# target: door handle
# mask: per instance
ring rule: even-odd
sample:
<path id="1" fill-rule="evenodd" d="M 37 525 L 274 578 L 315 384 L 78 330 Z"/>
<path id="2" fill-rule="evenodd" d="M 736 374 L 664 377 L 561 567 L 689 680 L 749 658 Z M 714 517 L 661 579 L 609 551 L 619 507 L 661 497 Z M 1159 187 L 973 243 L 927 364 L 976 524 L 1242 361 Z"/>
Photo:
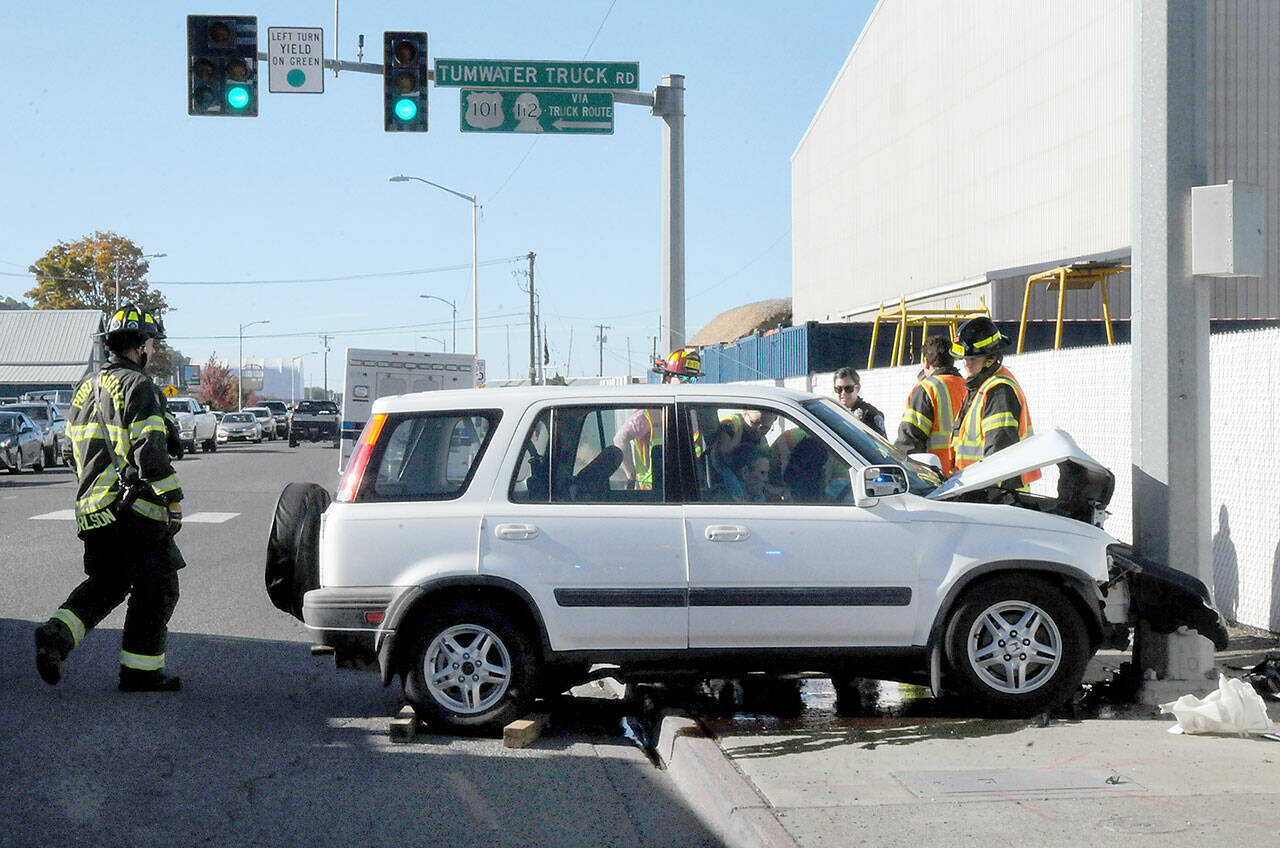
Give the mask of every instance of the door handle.
<path id="1" fill-rule="evenodd" d="M 495 527 L 495 534 L 497 538 L 507 540 L 526 540 L 538 537 L 538 530 L 535 525 L 527 524 L 500 524 Z"/>
<path id="2" fill-rule="evenodd" d="M 710 541 L 742 541 L 748 539 L 750 534 L 746 527 L 738 525 L 708 525 L 705 530 L 705 537 Z"/>

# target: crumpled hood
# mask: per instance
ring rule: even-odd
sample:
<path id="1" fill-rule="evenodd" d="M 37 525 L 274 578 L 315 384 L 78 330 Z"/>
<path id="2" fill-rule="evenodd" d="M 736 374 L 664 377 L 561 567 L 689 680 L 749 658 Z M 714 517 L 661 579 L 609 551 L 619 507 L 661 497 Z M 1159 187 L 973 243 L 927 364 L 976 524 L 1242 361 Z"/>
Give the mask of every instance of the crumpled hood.
<path id="1" fill-rule="evenodd" d="M 1056 465 L 1068 459 L 1090 471 L 1110 475 L 1109 470 L 1080 449 L 1071 436 L 1063 430 L 1056 429 L 1043 433 L 1035 434 L 976 463 L 949 478 L 926 497 L 941 500 L 953 498 L 961 494 L 995 485 L 1002 481 L 1034 470 Z"/>

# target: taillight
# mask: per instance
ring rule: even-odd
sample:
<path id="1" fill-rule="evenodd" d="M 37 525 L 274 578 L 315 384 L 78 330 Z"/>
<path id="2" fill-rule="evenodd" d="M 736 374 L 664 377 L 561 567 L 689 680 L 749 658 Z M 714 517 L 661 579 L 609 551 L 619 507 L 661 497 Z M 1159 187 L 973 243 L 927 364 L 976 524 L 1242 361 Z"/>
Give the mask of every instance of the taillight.
<path id="1" fill-rule="evenodd" d="M 335 499 L 338 502 L 354 502 L 356 494 L 359 490 L 362 479 L 370 458 L 373 446 L 376 442 L 387 416 L 383 414 L 374 414 L 366 426 L 345 471 Z"/>

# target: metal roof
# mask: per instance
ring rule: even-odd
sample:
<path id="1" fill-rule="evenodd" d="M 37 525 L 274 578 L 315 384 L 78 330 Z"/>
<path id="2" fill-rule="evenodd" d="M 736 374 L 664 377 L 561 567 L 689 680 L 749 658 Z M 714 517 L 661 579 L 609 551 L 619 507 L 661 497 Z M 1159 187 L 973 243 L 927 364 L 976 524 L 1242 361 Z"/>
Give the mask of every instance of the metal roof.
<path id="1" fill-rule="evenodd" d="M 0 383 L 76 383 L 86 375 L 95 362 L 95 355 L 100 358 L 100 335 L 103 329 L 104 315 L 97 310 L 76 309 L 72 310 L 0 310 Z"/>

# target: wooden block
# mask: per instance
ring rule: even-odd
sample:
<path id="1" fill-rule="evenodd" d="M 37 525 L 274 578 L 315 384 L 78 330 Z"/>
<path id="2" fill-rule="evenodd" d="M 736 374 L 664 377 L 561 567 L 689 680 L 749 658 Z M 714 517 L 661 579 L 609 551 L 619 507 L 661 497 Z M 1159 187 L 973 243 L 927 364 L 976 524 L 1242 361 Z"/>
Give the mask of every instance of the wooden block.
<path id="1" fill-rule="evenodd" d="M 525 718 L 513 721 L 504 727 L 503 736 L 504 747 L 515 748 L 527 747 L 537 740 L 549 724 L 549 715 L 545 713 L 534 713 Z"/>
<path id="2" fill-rule="evenodd" d="M 402 743 L 414 741 L 420 728 L 420 722 L 414 709 L 406 704 L 400 711 L 396 717 L 391 720 L 390 729 L 390 737 L 392 742 Z"/>

